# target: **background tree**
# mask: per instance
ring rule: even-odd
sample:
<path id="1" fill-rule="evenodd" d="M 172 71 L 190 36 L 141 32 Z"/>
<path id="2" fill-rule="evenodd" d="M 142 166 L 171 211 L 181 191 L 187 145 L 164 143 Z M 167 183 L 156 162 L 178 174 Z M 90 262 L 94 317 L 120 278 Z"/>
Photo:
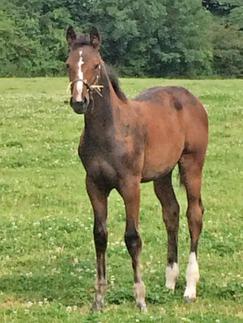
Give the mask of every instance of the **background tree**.
<path id="1" fill-rule="evenodd" d="M 64 63 L 67 53 L 65 37 L 65 31 L 68 25 L 72 25 L 82 32 L 87 32 L 91 25 L 96 25 L 101 31 L 103 40 L 102 53 L 106 61 L 116 67 L 122 75 L 135 76 L 184 76 L 191 77 L 216 74 L 241 77 L 243 61 L 242 49 L 243 45 L 243 5 L 242 0 L 147 0 L 51 0 L 29 0 L 25 1 L 17 0 L 1 0 L 0 7 L 0 39 L 1 43 L 0 56 L 1 61 L 0 70 L 0 76 L 19 76 L 60 75 L 64 74 Z"/>
<path id="2" fill-rule="evenodd" d="M 175 0 L 173 1 L 167 0 L 166 5 L 167 16 L 166 17 L 166 28 L 165 39 L 161 41 L 162 49 L 162 62 L 164 59 L 164 66 L 166 76 L 171 73 L 175 75 L 193 76 L 197 75 L 210 74 L 211 72 L 212 48 L 207 26 L 211 25 L 211 16 L 202 8 L 201 1 L 193 0 Z"/>
<path id="3" fill-rule="evenodd" d="M 230 76 L 241 77 L 243 76 L 243 4 L 242 0 L 221 1 L 215 0 L 203 0 L 203 5 L 209 10 L 216 15 L 212 25 L 211 32 L 213 48 L 213 59 L 212 66 L 214 74 L 230 77 Z"/>

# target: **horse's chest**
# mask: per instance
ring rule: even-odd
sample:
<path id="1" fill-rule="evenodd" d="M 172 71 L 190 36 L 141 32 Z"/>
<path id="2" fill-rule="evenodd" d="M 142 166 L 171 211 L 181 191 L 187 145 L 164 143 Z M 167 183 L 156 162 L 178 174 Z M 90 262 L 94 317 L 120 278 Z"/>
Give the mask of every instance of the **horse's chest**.
<path id="1" fill-rule="evenodd" d="M 111 154 L 108 151 L 104 152 L 96 147 L 88 146 L 90 147 L 79 145 L 79 154 L 80 158 L 88 176 L 93 178 L 96 182 L 97 181 L 108 183 L 114 187 L 117 180 L 117 173 L 114 166 L 112 162 Z"/>

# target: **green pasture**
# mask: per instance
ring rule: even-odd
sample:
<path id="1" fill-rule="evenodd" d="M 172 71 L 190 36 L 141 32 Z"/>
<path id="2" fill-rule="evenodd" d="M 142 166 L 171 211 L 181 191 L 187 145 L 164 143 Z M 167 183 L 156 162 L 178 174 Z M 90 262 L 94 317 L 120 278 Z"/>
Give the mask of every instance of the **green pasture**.
<path id="1" fill-rule="evenodd" d="M 179 187 L 175 173 L 174 184 L 181 207 L 180 228 L 179 234 L 180 276 L 175 294 L 168 293 L 164 287 L 164 273 L 166 262 L 166 233 L 162 222 L 160 205 L 154 195 L 151 183 L 142 185 L 141 220 L 141 233 L 143 241 L 142 263 L 144 280 L 147 288 L 148 314 L 139 314 L 133 299 L 133 278 L 130 260 L 123 241 L 124 225 L 124 208 L 120 197 L 115 191 L 110 195 L 109 214 L 108 275 L 109 285 L 106 300 L 106 307 L 102 313 L 91 314 L 90 309 L 94 293 L 95 265 L 92 231 L 93 216 L 85 189 L 84 180 L 85 173 L 77 155 L 77 148 L 83 125 L 83 117 L 74 114 L 68 104 L 63 102 L 70 97 L 66 92 L 67 78 L 51 78 L 17 79 L 0 79 L 0 309 L 0 322 L 100 322 L 104 323 L 123 322 L 243 322 L 243 80 L 175 80 L 153 79 L 122 79 L 122 86 L 130 98 L 143 89 L 155 85 L 183 85 L 199 97 L 208 110 L 210 129 L 210 140 L 204 173 L 203 196 L 205 208 L 204 227 L 199 246 L 200 281 L 197 301 L 193 304 L 184 304 L 183 297 L 185 282 L 185 273 L 189 250 L 189 237 L 185 213 L 186 207 L 185 192 Z"/>

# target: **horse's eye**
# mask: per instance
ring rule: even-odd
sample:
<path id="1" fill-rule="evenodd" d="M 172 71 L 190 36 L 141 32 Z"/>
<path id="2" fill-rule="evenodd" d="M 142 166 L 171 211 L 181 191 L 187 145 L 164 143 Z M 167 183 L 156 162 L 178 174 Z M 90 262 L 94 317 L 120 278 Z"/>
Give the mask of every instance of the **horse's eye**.
<path id="1" fill-rule="evenodd" d="M 99 69 L 100 64 L 96 64 L 95 66 L 95 70 Z"/>
<path id="2" fill-rule="evenodd" d="M 66 68 L 69 69 L 69 64 L 66 64 Z"/>

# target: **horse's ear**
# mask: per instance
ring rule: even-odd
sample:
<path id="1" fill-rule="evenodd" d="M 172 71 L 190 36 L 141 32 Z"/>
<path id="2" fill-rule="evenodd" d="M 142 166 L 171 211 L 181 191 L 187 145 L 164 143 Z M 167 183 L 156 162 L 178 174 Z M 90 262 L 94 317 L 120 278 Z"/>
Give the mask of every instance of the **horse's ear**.
<path id="1" fill-rule="evenodd" d="M 99 49 L 101 42 L 101 38 L 99 33 L 96 27 L 92 27 L 90 33 L 90 42 L 93 47 Z"/>
<path id="2" fill-rule="evenodd" d="M 69 26 L 66 33 L 66 39 L 68 43 L 69 47 L 70 47 L 73 42 L 77 37 L 75 32 L 72 26 Z"/>

